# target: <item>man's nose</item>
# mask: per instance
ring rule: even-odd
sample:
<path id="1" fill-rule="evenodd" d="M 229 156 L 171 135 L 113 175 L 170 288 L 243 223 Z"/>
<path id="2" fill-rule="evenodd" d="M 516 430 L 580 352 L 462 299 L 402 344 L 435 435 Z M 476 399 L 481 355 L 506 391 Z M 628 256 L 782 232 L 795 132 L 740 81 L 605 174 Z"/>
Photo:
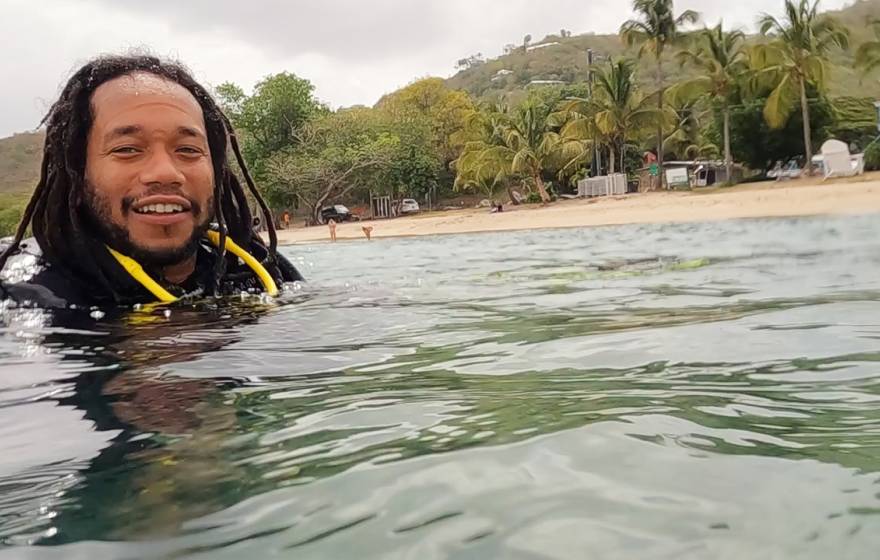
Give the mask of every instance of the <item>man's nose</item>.
<path id="1" fill-rule="evenodd" d="M 185 177 L 178 166 L 173 154 L 164 149 L 155 149 L 150 151 L 150 154 L 140 172 L 140 179 L 143 184 L 150 185 L 167 185 L 171 184 L 182 185 L 185 179 Z"/>

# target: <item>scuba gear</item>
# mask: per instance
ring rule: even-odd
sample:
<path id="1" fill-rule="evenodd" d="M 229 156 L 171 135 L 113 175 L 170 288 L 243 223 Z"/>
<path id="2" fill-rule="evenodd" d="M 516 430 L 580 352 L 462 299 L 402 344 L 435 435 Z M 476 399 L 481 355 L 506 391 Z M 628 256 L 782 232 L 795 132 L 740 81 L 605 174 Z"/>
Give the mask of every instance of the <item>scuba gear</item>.
<path id="1" fill-rule="evenodd" d="M 172 303 L 180 299 L 165 289 L 149 276 L 140 264 L 130 257 L 123 255 L 108 246 L 108 251 L 131 276 L 158 299 L 162 303 Z M 226 236 L 225 241 L 225 249 L 242 260 L 256 275 L 268 295 L 275 296 L 279 293 L 275 282 L 263 265 L 231 239 Z M 210 230 L 205 234 L 213 244 L 219 247 L 221 237 L 217 231 Z"/>
<path id="2" fill-rule="evenodd" d="M 161 286 L 154 280 L 159 271 L 143 266 L 133 259 L 117 252 L 119 259 L 104 245 L 95 257 L 100 262 L 106 262 L 107 269 L 116 268 L 115 283 L 122 298 L 93 288 L 92 284 L 81 282 L 79 278 L 61 266 L 51 263 L 45 258 L 39 245 L 33 238 L 21 241 L 19 254 L 13 257 L 0 275 L 0 301 L 9 299 L 18 303 L 44 308 L 57 309 L 79 307 L 130 305 L 155 303 L 160 305 L 211 293 L 221 296 L 237 295 L 243 292 L 277 294 L 280 283 L 302 281 L 303 277 L 293 264 L 280 253 L 271 258 L 266 247 L 256 240 L 245 246 L 230 240 L 225 244 L 227 249 L 222 257 L 216 248 L 219 241 L 219 230 L 204 237 L 197 250 L 195 271 L 181 284 Z M 227 263 L 217 285 L 215 272 L 218 258 L 224 258 Z M 266 283 L 267 276 L 273 283 Z"/>

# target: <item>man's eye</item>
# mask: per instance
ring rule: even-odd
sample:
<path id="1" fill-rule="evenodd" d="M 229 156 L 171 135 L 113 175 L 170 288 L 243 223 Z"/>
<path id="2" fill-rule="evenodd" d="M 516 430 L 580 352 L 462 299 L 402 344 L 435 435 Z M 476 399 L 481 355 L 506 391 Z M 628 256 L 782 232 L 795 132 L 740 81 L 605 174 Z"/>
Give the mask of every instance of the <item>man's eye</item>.
<path id="1" fill-rule="evenodd" d="M 131 155 L 139 153 L 139 151 L 136 147 L 130 146 L 121 146 L 123 147 L 114 148 L 111 153 L 122 155 Z"/>
<path id="2" fill-rule="evenodd" d="M 188 155 L 202 155 L 204 152 L 200 149 L 195 147 L 189 146 L 183 146 L 178 148 L 178 153 L 182 153 Z"/>

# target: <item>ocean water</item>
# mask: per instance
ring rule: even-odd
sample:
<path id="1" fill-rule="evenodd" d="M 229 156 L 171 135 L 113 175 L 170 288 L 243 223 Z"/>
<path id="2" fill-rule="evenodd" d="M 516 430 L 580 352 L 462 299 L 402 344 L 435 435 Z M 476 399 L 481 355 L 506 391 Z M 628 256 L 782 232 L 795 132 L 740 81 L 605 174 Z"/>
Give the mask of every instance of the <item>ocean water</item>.
<path id="1" fill-rule="evenodd" d="M 533 559 L 876 558 L 880 549 L 880 215 L 573 229 L 320 244 L 283 248 L 310 280 L 274 301 L 229 300 L 173 310 L 50 313 L 3 307 L 0 313 L 0 558 L 388 558 Z"/>

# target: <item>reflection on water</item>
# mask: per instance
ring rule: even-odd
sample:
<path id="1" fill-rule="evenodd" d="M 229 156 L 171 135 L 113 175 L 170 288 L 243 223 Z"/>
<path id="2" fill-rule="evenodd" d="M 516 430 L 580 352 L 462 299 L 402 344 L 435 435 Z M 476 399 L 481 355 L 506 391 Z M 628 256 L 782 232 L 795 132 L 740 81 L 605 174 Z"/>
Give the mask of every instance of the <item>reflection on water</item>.
<path id="1" fill-rule="evenodd" d="M 0 558 L 190 557 L 417 558 L 870 558 L 880 540 L 880 217 L 771 220 L 493 234 L 293 247 L 286 250 L 311 281 L 274 304 L 233 302 L 145 313 L 47 315 L 35 310 L 4 309 L 0 352 Z"/>

